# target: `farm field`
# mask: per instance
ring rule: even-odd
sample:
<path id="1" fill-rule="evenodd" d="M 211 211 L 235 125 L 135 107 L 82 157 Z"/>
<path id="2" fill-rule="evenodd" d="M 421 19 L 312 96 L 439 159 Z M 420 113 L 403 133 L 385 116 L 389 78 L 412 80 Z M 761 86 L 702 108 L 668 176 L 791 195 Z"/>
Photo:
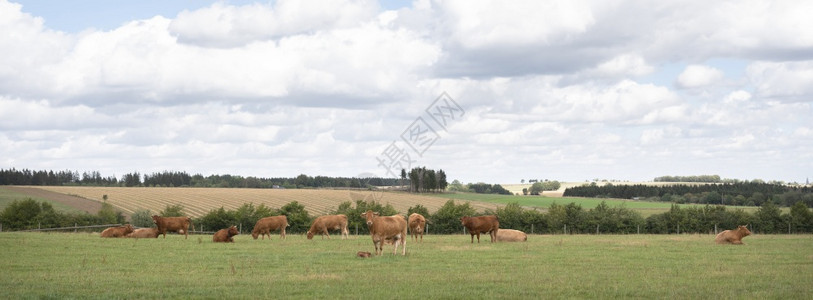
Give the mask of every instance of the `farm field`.
<path id="1" fill-rule="evenodd" d="M 570 203 L 576 203 L 586 209 L 596 208 L 603 200 L 611 207 L 618 207 L 622 206 L 639 212 L 645 218 L 651 215 L 663 213 L 670 210 L 672 203 L 666 202 L 658 202 L 605 198 L 562 197 L 534 196 L 520 196 L 489 194 L 455 193 L 457 194 L 444 194 L 437 196 L 449 199 L 456 199 L 499 204 L 503 205 L 515 202 L 524 207 L 529 208 L 539 208 L 544 210 L 554 203 L 561 205 L 566 205 Z M 728 206 L 728 209 L 741 209 L 752 214 L 759 208 L 752 207 Z M 680 207 L 701 206 L 706 206 L 699 204 L 679 204 Z M 783 211 L 788 208 L 782 208 Z"/>
<path id="2" fill-rule="evenodd" d="M 715 245 L 711 235 L 530 235 L 527 243 L 469 243 L 469 235 L 427 235 L 422 243 L 407 242 L 407 256 L 392 256 L 392 245 L 385 246 L 385 256 L 366 259 L 354 257 L 357 251 L 374 251 L 369 236 L 353 236 L 349 239 L 307 240 L 303 235 L 289 235 L 286 240 L 253 240 L 250 236 L 237 235 L 233 244 L 214 244 L 209 235 L 192 236 L 187 240 L 178 235 L 155 239 L 102 239 L 95 233 L 0 233 L 0 246 L 8 255 L 0 256 L 0 267 L 5 271 L 0 286 L 0 299 L 34 298 L 176 298 L 375 299 L 383 297 L 401 299 L 497 298 L 528 299 L 572 298 L 774 299 L 808 299 L 813 292 L 813 256 L 810 252 L 813 241 L 812 235 L 754 235 L 746 238 L 743 246 Z"/>
<path id="3" fill-rule="evenodd" d="M 222 207 L 228 210 L 234 210 L 246 203 L 252 203 L 256 206 L 262 204 L 272 208 L 279 208 L 295 200 L 306 207 L 310 215 L 317 216 L 337 209 L 339 204 L 346 201 L 354 202 L 358 200 L 374 200 L 384 204 L 390 203 L 397 211 L 405 212 L 411 207 L 420 204 L 432 211 L 437 211 L 448 199 L 440 197 L 393 192 L 379 192 L 356 190 L 312 189 L 254 189 L 220 188 L 186 188 L 176 187 L 172 188 L 152 187 L 88 187 L 66 186 L 39 186 L 35 188 L 70 195 L 74 195 L 101 202 L 104 195 L 108 195 L 107 202 L 128 215 L 139 209 L 148 209 L 156 213 L 162 210 L 168 205 L 182 204 L 185 213 L 192 217 L 200 217 L 212 210 Z M 492 203 L 469 201 L 475 209 L 482 211 L 487 208 L 494 209 L 501 205 Z M 461 199 L 457 201 L 468 201 Z"/>

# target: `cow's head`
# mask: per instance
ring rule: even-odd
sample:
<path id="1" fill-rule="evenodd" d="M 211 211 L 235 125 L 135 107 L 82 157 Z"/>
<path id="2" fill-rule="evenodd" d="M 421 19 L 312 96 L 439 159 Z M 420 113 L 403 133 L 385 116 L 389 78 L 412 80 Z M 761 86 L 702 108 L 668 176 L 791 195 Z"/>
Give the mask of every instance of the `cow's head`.
<path id="1" fill-rule="evenodd" d="M 131 224 L 127 224 L 126 226 L 125 224 L 125 234 L 128 234 L 133 232 L 134 230 L 133 226 Z"/>
<path id="2" fill-rule="evenodd" d="M 467 221 L 470 218 L 467 216 L 463 216 L 465 217 L 461 217 L 461 224 L 464 225 L 465 225 Z"/>
<path id="3" fill-rule="evenodd" d="M 750 230 L 747 227 L 747 225 L 740 225 L 742 226 L 738 226 L 738 231 L 741 235 L 743 237 L 747 236 L 751 234 Z"/>
<path id="4" fill-rule="evenodd" d="M 313 238 L 314 234 L 312 231 L 308 231 L 307 234 L 307 239 L 309 239 L 309 240 Z"/>
<path id="5" fill-rule="evenodd" d="M 378 212 L 374 212 L 370 210 L 368 210 L 368 211 L 360 215 L 367 220 L 366 221 L 366 222 L 368 226 L 371 226 L 373 222 L 373 219 L 379 215 L 379 213 Z"/>
<path id="6" fill-rule="evenodd" d="M 254 240 L 258 239 L 259 235 L 259 231 L 255 228 L 252 232 L 252 236 Z"/>
<path id="7" fill-rule="evenodd" d="M 234 226 L 229 227 L 228 230 L 228 235 L 230 236 L 234 236 L 239 234 L 239 232 L 236 226 L 232 225 Z"/>
<path id="8" fill-rule="evenodd" d="M 158 220 L 159 221 L 161 217 L 157 215 L 153 215 L 152 217 L 153 221 L 154 224 L 158 224 Z"/>

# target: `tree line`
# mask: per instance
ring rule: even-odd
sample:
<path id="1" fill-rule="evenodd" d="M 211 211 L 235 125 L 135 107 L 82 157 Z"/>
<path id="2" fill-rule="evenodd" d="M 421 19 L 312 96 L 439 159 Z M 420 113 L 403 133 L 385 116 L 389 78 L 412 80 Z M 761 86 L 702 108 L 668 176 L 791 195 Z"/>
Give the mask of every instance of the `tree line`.
<path id="1" fill-rule="evenodd" d="M 800 201 L 809 206 L 813 206 L 813 186 L 790 186 L 773 183 L 755 182 L 738 182 L 736 183 L 708 184 L 697 184 L 691 185 L 683 184 L 659 186 L 638 184 L 634 185 L 614 185 L 609 183 L 601 186 L 594 183 L 565 189 L 564 196 L 585 197 L 616 198 L 628 199 L 643 198 L 647 200 L 680 203 L 716 204 L 725 205 L 759 206 L 769 201 L 779 205 L 789 207 Z"/>
<path id="2" fill-rule="evenodd" d="M 144 174 L 137 172 L 126 173 L 119 178 L 112 176 L 103 176 L 97 171 L 79 173 L 78 171 L 47 171 L 43 170 L 37 171 L 26 169 L 19 170 L 13 169 L 0 169 L 0 185 L 20 185 L 53 186 L 73 185 L 92 186 L 154 187 L 213 187 L 236 188 L 313 188 L 334 187 L 365 188 L 369 186 L 392 186 L 405 183 L 397 178 L 362 178 L 346 177 L 310 176 L 303 174 L 293 178 L 285 177 L 278 177 L 266 178 L 249 176 L 245 177 L 237 175 L 214 175 L 204 176 L 200 174 L 191 175 L 183 171 L 167 171 Z M 445 173 L 441 173 L 444 180 L 445 180 Z"/>
<path id="3" fill-rule="evenodd" d="M 499 208 L 479 213 L 467 202 L 459 203 L 450 200 L 432 214 L 422 204 L 409 207 L 404 217 L 416 212 L 426 216 L 430 234 L 452 234 L 463 233 L 460 218 L 464 216 L 497 215 L 501 228 L 509 228 L 537 234 L 633 234 L 637 233 L 660 234 L 689 233 L 711 233 L 747 224 L 754 233 L 813 233 L 813 214 L 804 202 L 796 202 L 787 213 L 783 213 L 773 202 L 767 202 L 754 213 L 749 213 L 739 209 L 731 209 L 717 205 L 682 207 L 674 204 L 668 212 L 643 218 L 638 212 L 623 206 L 611 208 L 605 201 L 590 209 L 584 209 L 579 203 L 553 204 L 545 211 L 524 208 L 514 202 Z M 108 204 L 96 215 L 84 213 L 64 213 L 56 211 L 48 203 L 27 199 L 14 201 L 0 213 L 0 222 L 5 230 L 19 230 L 41 228 L 69 227 L 75 224 L 82 225 L 123 223 L 125 218 Z M 316 216 L 310 215 L 302 204 L 294 201 L 279 208 L 269 208 L 262 204 L 257 206 L 249 202 L 234 210 L 214 209 L 192 221 L 197 231 L 214 231 L 236 224 L 244 234 L 250 233 L 259 218 L 277 215 L 286 215 L 290 226 L 286 231 L 290 233 L 305 233 Z M 368 234 L 368 229 L 361 214 L 369 210 L 377 211 L 382 215 L 393 215 L 401 213 L 388 204 L 372 201 L 358 200 L 354 202 L 344 201 L 328 214 L 345 214 L 348 218 L 348 227 L 353 233 Z M 151 217 L 154 213 L 148 210 L 138 210 L 131 215 L 131 222 L 135 227 L 154 227 Z M 184 216 L 183 207 L 179 205 L 167 205 L 165 209 L 156 214 L 164 216 Z"/>

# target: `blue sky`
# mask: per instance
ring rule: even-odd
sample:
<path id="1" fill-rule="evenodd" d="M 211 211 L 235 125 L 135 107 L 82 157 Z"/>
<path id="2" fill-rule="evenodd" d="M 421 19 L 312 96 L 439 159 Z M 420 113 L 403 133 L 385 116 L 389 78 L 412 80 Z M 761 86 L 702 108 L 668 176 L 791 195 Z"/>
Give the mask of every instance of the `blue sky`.
<path id="1" fill-rule="evenodd" d="M 664 1 L 650 4 L 631 1 L 363 1 L 0 1 L 0 53 L 0 168 L 97 170 L 106 175 L 169 170 L 269 177 L 307 175 L 354 176 L 361 174 L 387 175 L 391 168 L 425 166 L 446 171 L 450 178 L 468 182 L 514 183 L 524 179 L 590 180 L 594 178 L 643 181 L 659 176 L 717 174 L 725 178 L 778 180 L 804 183 L 813 167 L 813 21 L 807 15 L 813 5 L 805 1 Z M 442 128 L 432 118 L 436 103 L 445 103 L 447 122 Z M 429 127 L 435 130 L 433 135 L 418 135 Z"/>

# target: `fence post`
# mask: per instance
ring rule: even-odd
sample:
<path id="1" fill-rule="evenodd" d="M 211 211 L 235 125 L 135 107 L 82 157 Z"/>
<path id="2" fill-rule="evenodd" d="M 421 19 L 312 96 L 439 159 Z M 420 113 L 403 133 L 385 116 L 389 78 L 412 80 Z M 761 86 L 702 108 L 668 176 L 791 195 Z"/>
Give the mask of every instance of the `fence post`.
<path id="1" fill-rule="evenodd" d="M 640 234 L 640 225 L 637 225 L 637 234 Z"/>
<path id="2" fill-rule="evenodd" d="M 566 230 L 567 226 L 568 225 L 564 224 L 564 229 L 563 230 L 564 234 L 567 234 L 567 228 Z"/>
<path id="3" fill-rule="evenodd" d="M 596 229 L 596 233 L 598 236 L 599 232 L 599 226 L 601 225 L 597 224 Z"/>
<path id="4" fill-rule="evenodd" d="M 355 235 L 358 236 L 358 224 L 356 224 L 355 227 Z"/>
<path id="5" fill-rule="evenodd" d="M 2 223 L 0 223 L 0 232 L 2 232 Z"/>
<path id="6" fill-rule="evenodd" d="M 425 227 L 425 234 L 428 234 L 429 232 L 429 224 L 427 223 Z"/>
<path id="7" fill-rule="evenodd" d="M 716 223 L 714 228 L 715 236 L 718 232 L 717 224 Z"/>
<path id="8" fill-rule="evenodd" d="M 74 232 L 77 233 L 78 231 L 78 223 L 75 222 L 74 228 Z"/>
<path id="9" fill-rule="evenodd" d="M 532 222 L 531 227 L 531 234 L 534 234 L 534 225 Z"/>
<path id="10" fill-rule="evenodd" d="M 677 224 L 677 233 L 679 236 L 680 232 L 680 224 Z"/>

